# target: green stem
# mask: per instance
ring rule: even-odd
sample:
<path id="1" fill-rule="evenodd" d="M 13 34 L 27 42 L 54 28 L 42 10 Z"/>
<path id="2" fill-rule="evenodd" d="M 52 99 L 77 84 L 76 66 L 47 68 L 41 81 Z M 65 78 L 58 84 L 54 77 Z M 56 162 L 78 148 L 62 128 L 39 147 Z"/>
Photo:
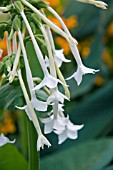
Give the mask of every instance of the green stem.
<path id="1" fill-rule="evenodd" d="M 38 170 L 40 169 L 40 165 L 39 161 L 40 163 L 39 157 L 39 153 L 38 153 L 36 148 L 37 144 L 36 142 L 37 140 L 37 134 L 34 127 L 32 122 L 27 118 L 27 126 L 28 140 L 28 151 L 29 161 L 28 170 Z"/>

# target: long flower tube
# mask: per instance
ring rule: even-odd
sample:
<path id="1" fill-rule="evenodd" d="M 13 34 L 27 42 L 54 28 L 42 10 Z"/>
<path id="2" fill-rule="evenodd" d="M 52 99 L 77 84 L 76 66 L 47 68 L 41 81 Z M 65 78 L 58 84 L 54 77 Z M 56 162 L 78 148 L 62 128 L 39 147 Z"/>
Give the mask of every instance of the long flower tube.
<path id="1" fill-rule="evenodd" d="M 25 87 L 23 79 L 22 80 L 21 70 L 18 70 L 18 76 L 22 90 L 25 98 L 25 100 L 27 104 L 29 116 L 30 116 L 32 121 L 34 125 L 38 135 L 37 146 L 37 150 L 39 151 L 41 147 L 43 149 L 45 144 L 46 145 L 49 147 L 51 146 L 51 145 L 44 135 L 43 135 L 40 127 L 39 122 L 37 118 L 36 114 L 32 105 L 31 104 L 29 97 L 27 93 L 26 87 Z"/>
<path id="2" fill-rule="evenodd" d="M 46 30 L 48 37 L 49 40 L 51 45 L 51 49 L 54 55 L 55 55 L 55 51 L 57 51 L 55 48 L 55 46 L 53 38 L 52 33 L 49 26 L 46 25 Z M 59 78 L 62 82 L 64 84 L 66 84 L 66 82 L 60 70 L 57 65 L 56 61 L 55 64 L 55 65 L 57 73 Z M 69 100 L 70 98 L 70 94 L 69 90 L 67 86 L 63 85 L 63 87 L 65 91 L 65 95 L 66 95 Z M 59 50 L 58 49 L 58 51 L 59 51 Z"/>
<path id="3" fill-rule="evenodd" d="M 12 45 L 13 43 L 13 53 L 16 54 L 17 52 L 17 38 L 16 40 L 17 36 L 17 32 L 15 32 L 13 36 Z"/>
<path id="4" fill-rule="evenodd" d="M 36 98 L 35 91 L 31 90 L 34 88 L 34 84 L 33 80 L 32 75 L 29 64 L 27 57 L 27 55 L 23 40 L 21 31 L 18 29 L 18 34 L 21 46 L 24 59 L 26 72 L 27 80 L 31 96 L 31 102 L 35 109 L 39 111 L 46 111 L 47 109 L 47 103 L 45 102 L 40 101 Z"/>
<path id="5" fill-rule="evenodd" d="M 13 83 L 11 82 L 13 81 L 16 74 L 17 69 L 19 62 L 21 52 L 21 48 L 20 43 L 19 43 L 17 51 L 13 65 L 13 67 L 9 74 L 9 83 Z"/>
<path id="6" fill-rule="evenodd" d="M 47 119 L 49 119 L 48 125 L 50 126 L 47 129 L 46 127 L 48 126 L 45 126 L 44 130 L 46 134 L 52 132 L 55 127 L 56 130 L 60 130 L 60 131 L 65 127 L 62 124 L 62 119 L 60 119 L 59 114 L 59 107 L 60 103 L 59 103 L 60 101 L 63 105 L 64 103 L 64 99 L 65 99 L 69 100 L 68 99 L 66 96 L 59 92 L 57 87 L 52 89 L 51 90 L 51 95 L 48 97 L 47 102 L 49 104 L 53 104 L 53 115 L 51 120 L 51 117 Z M 47 46 L 48 53 L 50 62 L 50 71 L 52 76 L 56 77 L 56 73 L 55 64 L 52 52 L 51 46 L 48 35 L 47 34 L 45 27 L 42 25 L 41 24 L 40 28 L 42 32 L 46 42 Z"/>
<path id="7" fill-rule="evenodd" d="M 11 43 L 9 39 L 8 38 L 8 32 L 6 32 L 6 42 L 7 48 L 7 52 L 9 56 L 12 54 L 11 47 Z"/>
<path id="8" fill-rule="evenodd" d="M 103 9 L 107 9 L 107 5 L 108 6 L 105 2 L 96 0 L 77 0 L 77 1 L 90 4 L 95 5 L 95 6 Z"/>
<path id="9" fill-rule="evenodd" d="M 54 60 L 51 47 L 48 36 L 47 37 L 47 33 L 44 26 L 41 24 L 40 27 L 41 32 L 42 31 L 44 38 L 46 42 L 48 52 L 50 65 L 50 72 L 52 76 L 56 78 L 57 77 L 56 72 Z"/>
<path id="10" fill-rule="evenodd" d="M 42 25 L 41 24 L 40 28 L 44 36 L 47 46 L 48 54 L 49 54 L 50 68 L 50 72 L 52 76 L 56 78 L 57 74 L 56 76 L 56 72 L 54 60 L 51 47 L 48 36 L 47 37 L 47 33 L 44 26 Z M 51 102 L 53 102 L 54 106 L 53 104 L 53 113 L 55 118 L 57 118 L 58 109 L 59 101 L 60 97 L 57 97 L 57 95 L 59 92 L 58 93 L 58 88 L 57 87 L 52 89 L 51 90 L 51 94 L 49 98 L 48 99 L 52 97 L 53 95 L 54 100 L 52 101 Z M 50 101 L 49 103 L 50 104 Z"/>
<path id="11" fill-rule="evenodd" d="M 76 78 L 74 79 L 76 80 L 78 85 L 80 85 L 80 84 L 82 80 L 82 76 L 86 74 L 90 73 L 94 74 L 100 70 L 96 70 L 89 68 L 85 67 L 82 62 L 79 52 L 76 45 L 74 44 L 69 43 L 71 50 L 77 63 L 78 67 L 76 72 L 71 76 L 66 80 L 68 80 L 72 78 Z M 65 24 L 61 18 L 56 12 L 57 11 L 55 11 L 50 7 L 46 8 L 59 20 L 64 30 L 67 34 L 71 36 L 71 35 L 68 29 Z"/>
<path id="12" fill-rule="evenodd" d="M 22 3 L 28 7 L 38 15 L 44 22 L 48 25 L 56 32 L 62 36 L 69 42 L 73 44 L 73 43 L 77 44 L 77 42 L 73 37 L 68 35 L 64 32 L 57 26 L 52 22 L 44 15 L 32 5 L 28 2 L 25 0 L 21 0 Z"/>
<path id="13" fill-rule="evenodd" d="M 44 74 L 44 78 L 40 84 L 36 86 L 33 90 L 38 90 L 45 86 L 45 85 L 50 88 L 55 88 L 57 86 L 58 82 L 63 83 L 59 81 L 61 80 L 59 80 L 51 76 L 48 71 L 46 67 L 44 59 L 41 51 L 37 43 L 31 28 L 26 17 L 24 13 L 24 11 L 21 11 L 20 13 L 25 23 L 27 28 L 32 40 L 36 54 L 40 64 L 42 68 Z"/>

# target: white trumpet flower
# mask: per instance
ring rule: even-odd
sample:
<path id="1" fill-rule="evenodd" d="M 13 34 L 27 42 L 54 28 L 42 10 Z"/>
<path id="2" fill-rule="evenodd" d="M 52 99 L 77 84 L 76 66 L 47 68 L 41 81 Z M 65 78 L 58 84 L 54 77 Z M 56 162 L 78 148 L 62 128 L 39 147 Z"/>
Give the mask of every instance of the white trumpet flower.
<path id="1" fill-rule="evenodd" d="M 55 50 L 54 53 L 54 59 L 58 67 L 60 68 L 63 62 L 67 62 L 66 63 L 71 62 L 71 60 L 66 59 L 63 53 L 64 50 L 62 49 L 60 50 Z M 49 60 L 46 55 L 45 60 L 47 68 L 48 67 L 50 67 Z"/>
<path id="2" fill-rule="evenodd" d="M 78 66 L 77 70 L 72 76 L 67 79 L 68 80 L 72 78 L 76 78 L 74 79 L 76 80 L 78 85 L 80 85 L 80 84 L 82 80 L 82 76 L 89 73 L 93 73 L 94 74 L 100 70 L 96 70 L 89 68 L 87 68 L 87 67 L 83 65 L 78 49 L 76 45 L 77 44 L 72 43 L 74 44 L 69 43 L 71 50 L 76 61 Z M 70 36 L 71 36 L 71 35 L 67 27 L 61 18 L 56 12 L 57 11 L 55 11 L 50 7 L 48 7 L 48 10 L 58 19 L 62 26 L 65 32 Z"/>
<path id="3" fill-rule="evenodd" d="M 88 3 L 96 6 L 97 7 L 104 9 L 107 9 L 107 5 L 108 6 L 105 2 L 96 0 L 77 0 L 77 1 L 85 3 Z"/>
<path id="4" fill-rule="evenodd" d="M 58 89 L 53 89 L 53 90 L 50 96 L 48 97 L 47 102 L 49 104 L 57 102 L 59 103 L 59 102 L 63 104 L 64 103 L 64 99 L 69 100 L 65 95 L 58 91 Z"/>
<path id="5" fill-rule="evenodd" d="M 38 90 L 45 86 L 46 86 L 51 89 L 57 87 L 58 82 L 59 83 L 63 84 L 62 83 L 59 79 L 52 77 L 47 71 L 44 76 L 44 78 L 40 84 L 35 86 L 32 90 Z"/>
<path id="6" fill-rule="evenodd" d="M 0 137 L 0 147 L 5 145 L 9 143 L 13 143 L 17 140 L 14 139 L 13 141 L 10 141 L 6 136 L 5 138 L 4 134 L 1 134 Z"/>
<path id="7" fill-rule="evenodd" d="M 58 136 L 58 140 L 59 140 L 58 144 L 62 144 L 67 138 L 73 139 L 77 139 L 78 137 L 78 129 L 79 131 L 82 127 L 83 128 L 84 125 L 75 125 L 69 120 L 69 116 L 68 115 L 66 119 L 67 119 L 65 126 L 65 128 L 64 129 L 60 131 L 61 130 L 54 130 L 54 134 L 55 132 Z"/>
<path id="8" fill-rule="evenodd" d="M 67 121 L 67 119 L 65 118 L 63 118 L 59 116 L 56 117 L 53 115 L 49 117 L 44 119 L 45 118 L 41 119 L 42 124 L 43 122 L 44 124 L 44 133 L 47 134 L 48 134 L 55 130 L 57 131 L 61 131 L 61 132 L 65 130 L 65 125 Z"/>
<path id="9" fill-rule="evenodd" d="M 65 80 L 71 80 L 69 79 L 74 78 L 77 82 L 78 87 L 82 81 L 82 76 L 89 73 L 94 74 L 100 70 L 96 70 L 89 68 L 85 67 L 82 63 L 82 65 L 79 65 L 76 72 L 71 76 Z"/>
<path id="10" fill-rule="evenodd" d="M 39 61 L 42 68 L 44 74 L 44 78 L 41 83 L 34 88 L 34 90 L 38 90 L 46 85 L 47 87 L 52 88 L 56 87 L 59 81 L 61 84 L 61 81 L 51 76 L 48 71 L 46 65 L 41 51 L 38 45 L 34 36 L 31 28 L 26 17 L 24 13 L 24 11 L 23 11 L 21 12 L 20 13 L 25 23 L 27 28 L 32 40 L 36 54 L 37 54 L 37 57 Z"/>
<path id="11" fill-rule="evenodd" d="M 29 62 L 28 62 L 26 50 L 23 42 L 22 35 L 20 30 L 18 30 L 18 34 L 22 50 L 24 59 L 26 72 L 27 80 L 29 88 L 31 95 L 31 103 L 36 110 L 41 111 L 46 111 L 47 109 L 47 103 L 45 102 L 39 101 L 36 97 L 35 92 L 31 90 L 34 88 L 34 84 L 31 71 L 30 69 Z"/>
<path id="12" fill-rule="evenodd" d="M 25 110 L 26 113 L 30 121 L 32 121 L 32 119 L 29 113 L 29 109 L 27 105 L 26 106 L 20 107 L 16 106 L 17 109 L 21 110 Z"/>
<path id="13" fill-rule="evenodd" d="M 44 135 L 43 135 L 40 127 L 39 122 L 37 118 L 36 114 L 32 105 L 30 101 L 29 97 L 27 93 L 26 88 L 23 81 L 21 74 L 21 70 L 19 70 L 18 73 L 18 75 L 21 87 L 27 104 L 27 110 L 25 110 L 29 113 L 27 113 L 30 118 L 31 119 L 38 134 L 37 147 L 38 152 L 42 146 L 43 149 L 44 145 L 47 145 L 49 148 L 51 145 Z"/>
<path id="14" fill-rule="evenodd" d="M 43 134 L 42 134 L 40 135 L 39 136 L 37 142 L 37 151 L 40 151 L 40 148 L 44 149 L 44 145 L 48 146 L 48 148 L 52 145 L 50 143 Z"/>

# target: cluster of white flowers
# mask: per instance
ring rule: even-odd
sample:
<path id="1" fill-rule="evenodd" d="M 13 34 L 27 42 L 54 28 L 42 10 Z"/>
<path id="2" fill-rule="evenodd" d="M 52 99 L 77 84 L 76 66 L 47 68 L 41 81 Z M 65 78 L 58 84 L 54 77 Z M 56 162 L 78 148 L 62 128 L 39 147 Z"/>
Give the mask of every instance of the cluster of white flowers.
<path id="1" fill-rule="evenodd" d="M 30 121 L 32 121 L 36 129 L 38 135 L 37 146 L 37 151 L 44 147 L 44 145 L 51 146 L 50 142 L 47 139 L 42 133 L 39 121 L 44 124 L 44 133 L 47 134 L 53 132 L 58 135 L 58 143 L 60 144 L 64 142 L 67 138 L 74 139 L 78 138 L 78 132 L 84 125 L 74 125 L 69 119 L 69 115 L 65 116 L 64 113 L 64 100 L 70 100 L 70 94 L 65 80 L 60 70 L 60 68 L 63 62 L 71 62 L 70 60 L 66 59 L 63 53 L 63 49 L 59 50 L 56 50 L 52 34 L 51 29 L 65 38 L 69 44 L 73 55 L 77 63 L 77 71 L 71 76 L 67 80 L 74 78 L 79 86 L 82 81 L 83 75 L 90 73 L 94 74 L 100 70 L 95 70 L 87 67 L 83 65 L 79 52 L 77 48 L 77 42 L 72 36 L 64 23 L 59 15 L 49 6 L 47 6 L 47 10 L 49 10 L 60 22 L 64 30 L 62 30 L 47 18 L 42 10 L 39 10 L 27 1 L 25 0 L 21 0 L 17 1 L 13 4 L 14 9 L 15 9 L 19 12 L 22 19 L 25 27 L 22 31 L 19 25 L 18 18 L 15 17 L 14 22 L 15 33 L 14 33 L 12 41 L 13 43 L 13 51 L 12 51 L 10 43 L 7 38 L 7 42 L 8 56 L 13 52 L 16 56 L 13 65 L 13 67 L 8 69 L 9 75 L 9 81 L 10 83 L 14 80 L 15 76 L 18 76 L 19 80 L 23 93 L 26 103 L 26 105 L 22 107 L 16 106 L 19 110 L 24 110 L 29 118 Z M 25 34 L 26 28 L 31 39 L 36 53 L 37 59 L 41 66 L 44 76 L 42 81 L 36 86 L 34 80 L 40 78 L 33 78 L 32 73 L 28 59 L 26 49 L 24 43 Z M 46 43 L 47 50 L 48 52 L 48 56 L 44 56 L 37 42 L 34 34 L 27 17 L 24 11 L 24 5 L 31 10 L 40 18 L 39 27 L 42 34 Z M 30 98 L 29 96 L 22 76 L 20 67 L 18 70 L 19 59 L 20 61 L 21 50 L 25 64 L 26 76 L 29 90 L 30 94 Z M 49 91 L 49 95 L 46 102 L 37 99 L 36 92 L 45 87 Z M 14 143 L 12 142 L 2 135 L 0 137 L 0 145 L 8 143 Z M 46 114 L 46 118 L 37 118 L 35 110 L 47 113 Z M 65 91 L 65 95 L 60 92 L 58 88 L 58 82 L 63 86 Z M 16 32 L 18 32 L 18 36 L 19 40 L 18 46 L 17 47 Z M 52 108 L 51 112 L 47 112 L 47 109 L 50 104 Z M 3 9 L 6 11 L 8 9 Z"/>

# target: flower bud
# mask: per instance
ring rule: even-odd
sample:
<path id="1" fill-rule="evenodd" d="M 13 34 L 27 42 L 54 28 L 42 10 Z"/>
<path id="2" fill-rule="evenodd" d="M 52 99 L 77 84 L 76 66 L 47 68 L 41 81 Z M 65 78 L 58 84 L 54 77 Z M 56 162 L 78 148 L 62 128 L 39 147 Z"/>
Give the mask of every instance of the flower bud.
<path id="1" fill-rule="evenodd" d="M 16 1 L 15 3 L 14 1 L 14 5 L 17 11 L 20 12 L 24 10 L 24 7 L 20 1 Z"/>
<path id="2" fill-rule="evenodd" d="M 16 31 L 20 30 L 21 28 L 21 20 L 17 17 L 19 16 L 16 16 L 13 21 L 13 25 Z"/>

